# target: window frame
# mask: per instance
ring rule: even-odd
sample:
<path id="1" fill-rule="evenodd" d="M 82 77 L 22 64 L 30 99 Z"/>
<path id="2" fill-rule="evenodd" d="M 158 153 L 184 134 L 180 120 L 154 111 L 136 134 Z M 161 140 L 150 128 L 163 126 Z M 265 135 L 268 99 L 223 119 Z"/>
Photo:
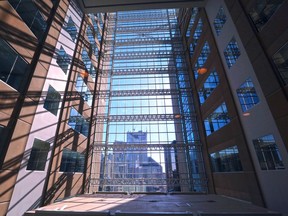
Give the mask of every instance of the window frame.
<path id="1" fill-rule="evenodd" d="M 244 81 L 236 90 L 236 92 L 241 108 L 243 113 L 244 112 L 248 111 L 251 109 L 259 103 L 260 103 L 260 100 L 255 88 L 254 83 L 253 83 L 251 78 L 250 77 Z M 252 84 L 252 86 L 245 86 L 249 81 L 249 84 Z M 253 90 L 250 89 L 254 89 L 254 92 L 249 92 Z M 249 90 L 246 89 L 249 88 Z"/>
<path id="2" fill-rule="evenodd" d="M 29 158 L 27 162 L 26 171 L 45 171 L 47 160 L 48 162 L 48 156 L 50 149 L 50 147 L 51 143 L 42 140 L 37 138 L 34 138 L 33 144 L 31 150 Z M 40 151 L 39 148 L 40 144 L 41 144 L 45 144 L 46 146 L 40 148 Z M 41 156 L 41 153 L 45 155 L 45 157 L 44 155 L 45 160 L 39 156 Z M 39 144 L 38 148 L 36 145 L 36 144 Z M 39 165 L 40 163 L 40 167 L 39 169 Z M 32 166 L 33 168 L 29 167 Z M 35 164 L 36 162 L 36 166 Z"/>
<path id="3" fill-rule="evenodd" d="M 232 37 L 232 39 L 230 40 L 223 53 L 224 53 L 224 55 L 227 65 L 229 69 L 236 63 L 238 58 L 241 56 L 241 52 L 238 44 L 235 38 L 236 37 Z"/>
<path id="4" fill-rule="evenodd" d="M 220 6 L 220 7 L 214 20 L 213 23 L 214 28 L 216 32 L 217 36 L 219 36 L 222 31 L 223 28 L 227 20 L 227 17 L 223 6 Z M 223 12 L 222 14 L 219 12 Z"/>
<path id="5" fill-rule="evenodd" d="M 285 168 L 282 157 L 279 150 L 278 146 L 273 135 L 274 134 L 269 134 L 257 138 L 252 140 L 255 152 L 256 153 L 260 169 L 265 171 L 274 170 L 284 170 Z M 276 163 L 276 159 L 275 161 L 276 156 L 278 156 L 278 163 Z M 262 142 L 263 146 L 261 147 L 259 143 Z M 271 144 L 265 144 L 265 138 L 267 143 L 271 142 L 269 143 Z M 268 161 L 267 158 L 273 159 Z M 273 138 L 269 140 L 268 139 L 268 138 Z M 267 150 L 266 146 L 267 147 L 269 148 Z M 264 147 L 266 148 L 261 148 Z M 278 164 L 277 166 L 275 165 Z"/>

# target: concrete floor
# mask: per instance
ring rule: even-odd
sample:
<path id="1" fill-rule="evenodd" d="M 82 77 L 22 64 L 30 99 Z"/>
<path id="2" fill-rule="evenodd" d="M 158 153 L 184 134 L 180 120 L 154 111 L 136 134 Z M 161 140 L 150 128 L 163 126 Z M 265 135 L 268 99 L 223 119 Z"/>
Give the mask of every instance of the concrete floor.
<path id="1" fill-rule="evenodd" d="M 67 215 L 61 213 L 75 212 L 79 212 L 79 215 L 85 215 L 84 212 L 88 213 L 97 212 L 106 215 L 161 215 L 161 213 L 166 215 L 170 214 L 175 215 L 179 214 L 200 215 L 211 215 L 214 213 L 218 213 L 213 215 L 244 215 L 269 215 L 274 213 L 266 209 L 256 206 L 246 202 L 223 196 L 217 195 L 184 195 L 180 194 L 174 195 L 159 195 L 135 194 L 131 195 L 117 194 L 95 194 L 91 195 L 83 195 L 66 199 L 44 207 L 34 210 L 34 216 L 36 212 L 48 212 L 52 213 L 44 215 Z"/>

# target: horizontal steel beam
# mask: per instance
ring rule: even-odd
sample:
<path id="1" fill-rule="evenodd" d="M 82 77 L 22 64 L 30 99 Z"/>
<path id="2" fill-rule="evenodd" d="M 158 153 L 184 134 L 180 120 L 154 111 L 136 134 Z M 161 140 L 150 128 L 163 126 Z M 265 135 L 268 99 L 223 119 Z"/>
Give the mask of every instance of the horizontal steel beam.
<path id="1" fill-rule="evenodd" d="M 101 116 L 99 115 L 94 118 L 96 122 L 109 122 L 107 121 L 114 122 L 125 122 L 144 121 L 171 121 L 184 119 L 185 120 L 193 120 L 193 122 L 195 117 L 196 119 L 196 114 L 194 113 L 189 113 L 191 114 L 186 114 L 182 115 L 178 114 L 160 114 L 140 115 L 119 115 Z"/>
<path id="2" fill-rule="evenodd" d="M 201 143 L 199 142 L 189 143 L 191 144 L 180 142 L 182 143 L 162 144 L 149 144 L 137 143 L 139 144 L 122 142 L 121 144 L 116 144 L 118 143 L 107 145 L 106 145 L 95 143 L 93 145 L 93 150 L 96 151 L 102 151 L 106 150 L 111 151 L 125 151 L 129 152 L 134 151 L 148 151 L 146 150 L 153 151 L 174 150 L 174 149 L 181 150 L 191 150 L 201 152 Z"/>

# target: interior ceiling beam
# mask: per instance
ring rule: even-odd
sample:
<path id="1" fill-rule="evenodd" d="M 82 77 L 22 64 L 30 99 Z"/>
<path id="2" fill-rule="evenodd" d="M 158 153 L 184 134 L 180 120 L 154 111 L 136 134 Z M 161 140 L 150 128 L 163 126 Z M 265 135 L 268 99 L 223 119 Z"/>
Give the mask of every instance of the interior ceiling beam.
<path id="1" fill-rule="evenodd" d="M 153 9 L 179 8 L 203 7 L 204 7 L 207 0 L 120 0 L 122 1 L 116 0 L 76 0 L 79 4 L 82 9 L 85 13 L 111 12 L 122 11 L 134 10 Z"/>

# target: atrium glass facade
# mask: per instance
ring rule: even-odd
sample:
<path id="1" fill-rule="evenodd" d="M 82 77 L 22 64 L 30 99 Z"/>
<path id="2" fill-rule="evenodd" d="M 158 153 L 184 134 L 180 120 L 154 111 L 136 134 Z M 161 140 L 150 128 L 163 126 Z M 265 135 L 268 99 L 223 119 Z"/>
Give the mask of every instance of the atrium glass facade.
<path id="1" fill-rule="evenodd" d="M 205 192 L 207 189 L 195 112 L 192 98 L 192 94 L 179 30 L 177 22 L 176 10 L 159 10 L 120 12 L 110 14 L 108 24 L 104 63 L 101 81 L 101 92 L 98 99 L 106 102 L 99 103 L 97 120 L 96 141 L 94 145 L 94 155 L 101 155 L 101 169 L 97 170 L 98 164 L 94 164 L 92 184 L 100 185 L 99 190 L 105 191 L 152 192 L 181 191 L 190 191 Z"/>

